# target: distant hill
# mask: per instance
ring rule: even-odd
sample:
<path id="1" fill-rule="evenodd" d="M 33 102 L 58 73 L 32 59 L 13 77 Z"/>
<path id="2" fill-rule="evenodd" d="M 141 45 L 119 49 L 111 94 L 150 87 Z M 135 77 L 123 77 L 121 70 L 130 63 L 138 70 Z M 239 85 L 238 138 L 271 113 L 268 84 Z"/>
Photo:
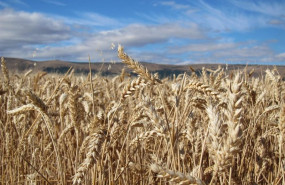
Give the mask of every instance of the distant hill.
<path id="1" fill-rule="evenodd" d="M 56 60 L 46 61 L 35 61 L 17 58 L 5 58 L 7 66 L 10 71 L 20 72 L 27 71 L 31 69 L 35 72 L 42 71 L 53 73 L 64 73 L 72 66 L 76 73 L 89 73 L 89 64 L 80 62 L 69 62 Z M 240 70 L 244 69 L 247 65 L 230 65 L 226 66 L 225 64 L 201 64 L 179 65 L 172 65 L 160 64 L 141 62 L 141 64 L 147 68 L 150 72 L 154 73 L 158 73 L 162 77 L 171 76 L 169 75 L 184 73 L 184 72 L 191 73 L 192 71 L 190 68 L 194 69 L 197 74 L 201 74 L 200 73 L 203 67 L 214 70 L 220 65 L 224 68 L 226 68 L 230 71 L 235 70 Z M 116 75 L 121 73 L 122 68 L 126 67 L 126 65 L 120 62 L 121 63 L 91 63 L 91 68 L 93 73 L 99 73 L 99 72 L 103 75 Z M 265 65 L 248 65 L 247 70 L 250 71 L 254 69 L 253 75 L 256 76 L 263 74 L 266 69 L 271 69 L 275 66 Z M 285 79 L 285 66 L 276 66 L 281 76 Z M 131 72 L 130 70 L 126 68 L 126 72 Z"/>

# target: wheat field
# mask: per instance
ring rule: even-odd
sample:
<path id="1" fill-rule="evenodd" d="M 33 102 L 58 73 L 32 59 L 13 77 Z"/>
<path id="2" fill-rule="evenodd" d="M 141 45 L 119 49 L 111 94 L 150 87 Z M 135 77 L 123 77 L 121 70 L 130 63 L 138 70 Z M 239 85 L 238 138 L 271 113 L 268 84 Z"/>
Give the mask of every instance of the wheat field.
<path id="1" fill-rule="evenodd" d="M 72 67 L 65 75 L 29 72 L 13 74 L 6 69 L 5 58 L 1 59 L 0 114 L 0 155 L 1 159 L 0 174 L 0 184 L 22 184 L 27 185 L 40 184 L 137 184 L 141 185 L 152 184 L 268 184 L 285 184 L 285 104 L 284 83 L 276 69 L 266 71 L 265 76 L 253 77 L 251 72 L 246 69 L 233 72 L 229 72 L 220 67 L 215 70 L 203 69 L 201 75 L 197 75 L 194 70 L 191 74 L 182 74 L 171 78 L 159 79 L 158 75 L 149 73 L 147 69 L 125 53 L 123 47 L 118 46 L 118 56 L 126 66 L 136 73 L 137 77 L 129 77 L 123 69 L 121 75 L 113 77 L 104 77 L 90 72 L 88 76 L 74 74 Z"/>

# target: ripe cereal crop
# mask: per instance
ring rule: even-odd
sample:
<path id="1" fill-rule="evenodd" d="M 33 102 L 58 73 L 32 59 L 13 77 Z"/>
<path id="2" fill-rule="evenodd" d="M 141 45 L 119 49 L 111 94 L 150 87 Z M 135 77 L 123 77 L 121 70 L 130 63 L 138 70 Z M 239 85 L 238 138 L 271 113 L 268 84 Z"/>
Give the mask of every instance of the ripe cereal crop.
<path id="1" fill-rule="evenodd" d="M 196 74 L 194 68 L 190 74 L 185 73 L 171 78 L 160 79 L 158 75 L 150 73 L 148 69 L 124 52 L 123 46 L 118 46 L 118 58 L 138 76 L 126 76 L 124 69 L 121 75 L 104 77 L 98 74 L 80 75 L 74 74 L 71 68 L 65 75 L 31 71 L 13 74 L 7 69 L 5 59 L 1 58 L 0 99 L 0 184 L 35 184 L 39 185 L 64 184 L 138 184 L 142 185 L 155 184 L 271 184 L 285 184 L 285 105 L 284 82 L 276 69 L 266 70 L 263 76 L 255 77 L 245 70 L 229 72 L 220 66 L 217 70 L 203 69 L 201 74 Z"/>

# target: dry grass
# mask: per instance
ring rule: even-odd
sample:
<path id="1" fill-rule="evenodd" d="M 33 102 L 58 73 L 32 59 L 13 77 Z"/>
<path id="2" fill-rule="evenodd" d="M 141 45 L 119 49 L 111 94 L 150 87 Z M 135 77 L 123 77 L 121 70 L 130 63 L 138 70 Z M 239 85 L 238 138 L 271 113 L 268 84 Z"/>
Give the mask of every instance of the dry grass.
<path id="1" fill-rule="evenodd" d="M 21 74 L 12 74 L 6 69 L 5 59 L 1 59 L 2 76 L 0 80 L 0 161 L 0 184 L 144 184 L 285 184 L 285 108 L 284 83 L 276 70 L 267 70 L 265 76 L 255 78 L 245 70 L 229 74 L 221 68 L 214 71 L 210 69 L 202 69 L 202 76 L 182 74 L 172 79 L 160 79 L 125 53 L 120 45 L 118 52 L 119 59 L 140 76 L 134 79 L 126 75 L 124 70 L 121 75 L 113 77 L 103 77 L 96 74 L 85 76 L 75 76 L 71 69 L 64 75 L 28 72 Z"/>

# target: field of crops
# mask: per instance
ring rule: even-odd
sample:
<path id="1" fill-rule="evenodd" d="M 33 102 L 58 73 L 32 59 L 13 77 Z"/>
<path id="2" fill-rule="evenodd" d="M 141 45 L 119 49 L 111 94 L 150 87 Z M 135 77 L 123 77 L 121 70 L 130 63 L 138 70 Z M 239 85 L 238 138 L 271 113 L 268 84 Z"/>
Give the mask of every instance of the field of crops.
<path id="1" fill-rule="evenodd" d="M 252 71 L 245 70 L 230 73 L 219 67 L 215 70 L 203 69 L 201 75 L 197 75 L 193 69 L 192 74 L 183 74 L 160 80 L 158 75 L 149 73 L 147 69 L 123 52 L 123 48 L 119 45 L 118 56 L 126 66 L 139 75 L 135 78 L 128 76 L 123 69 L 121 75 L 113 77 L 105 77 L 91 73 L 87 76 L 75 75 L 71 69 L 64 75 L 28 72 L 21 74 L 12 74 L 7 70 L 4 58 L 1 60 L 0 97 L 0 184 L 146 184 L 285 184 L 285 92 L 284 82 L 276 70 L 266 70 L 266 76 L 252 77 Z"/>

